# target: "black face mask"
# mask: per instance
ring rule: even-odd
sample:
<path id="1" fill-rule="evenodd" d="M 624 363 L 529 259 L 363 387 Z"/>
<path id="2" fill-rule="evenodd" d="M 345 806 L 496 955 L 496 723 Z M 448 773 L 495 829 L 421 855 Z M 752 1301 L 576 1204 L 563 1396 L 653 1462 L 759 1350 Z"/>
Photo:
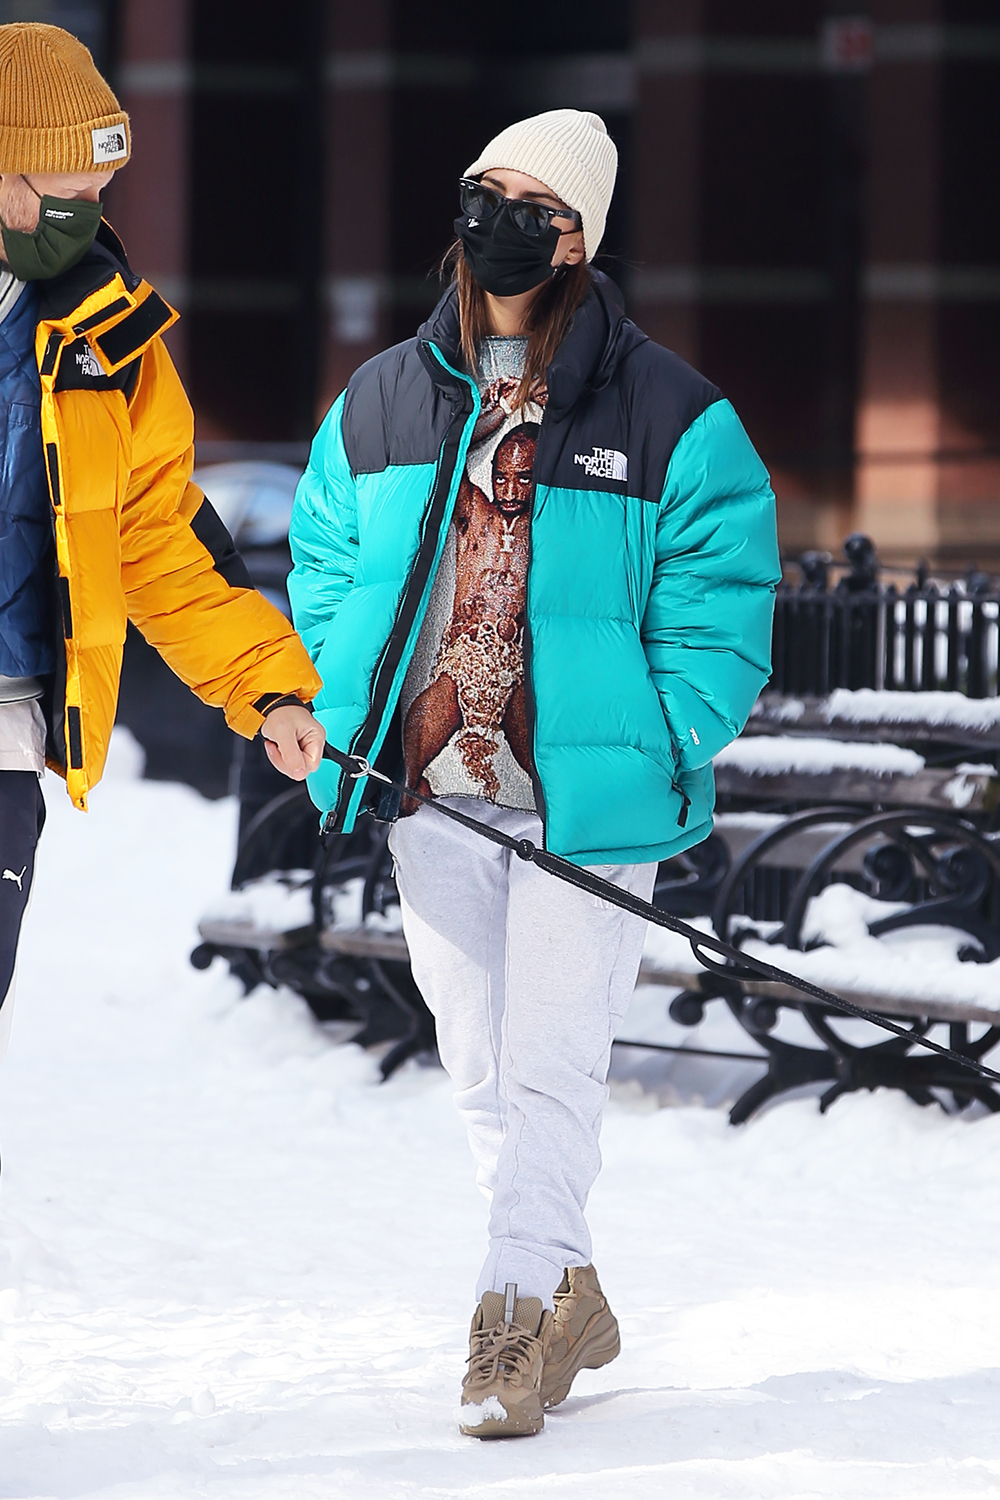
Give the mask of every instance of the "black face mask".
<path id="1" fill-rule="evenodd" d="M 516 296 L 535 288 L 553 275 L 552 259 L 560 238 L 560 232 L 552 223 L 543 234 L 528 236 L 513 223 L 508 206 L 504 205 L 501 210 L 485 221 L 464 214 L 455 221 L 454 228 L 463 246 L 466 262 L 476 282 L 487 292 L 497 296 Z"/>

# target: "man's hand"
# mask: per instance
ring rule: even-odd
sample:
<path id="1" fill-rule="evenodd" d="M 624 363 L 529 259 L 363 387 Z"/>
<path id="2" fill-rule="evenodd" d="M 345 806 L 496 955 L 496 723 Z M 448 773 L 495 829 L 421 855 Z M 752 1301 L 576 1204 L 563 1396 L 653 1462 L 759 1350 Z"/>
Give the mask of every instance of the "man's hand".
<path id="1" fill-rule="evenodd" d="M 261 730 L 268 758 L 275 767 L 291 779 L 301 781 L 320 766 L 326 736 L 323 725 L 303 706 L 286 705 L 275 709 L 267 716 Z"/>

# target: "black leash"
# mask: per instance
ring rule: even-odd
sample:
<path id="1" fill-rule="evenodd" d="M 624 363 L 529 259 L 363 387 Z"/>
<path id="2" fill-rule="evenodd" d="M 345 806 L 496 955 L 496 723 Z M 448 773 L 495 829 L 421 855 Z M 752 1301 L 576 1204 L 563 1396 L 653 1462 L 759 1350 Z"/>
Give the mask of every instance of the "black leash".
<path id="1" fill-rule="evenodd" d="M 933 1052 L 986 1079 L 1000 1083 L 1000 1074 L 982 1063 L 915 1033 L 867 1008 L 847 1000 L 796 975 L 769 964 L 695 928 L 583 868 L 536 846 L 530 839 L 515 839 L 502 831 L 417 792 L 376 770 L 364 757 L 347 755 L 327 743 L 322 754 L 341 768 L 352 779 L 372 778 L 392 791 L 427 806 L 560 879 L 649 922 L 686 938 L 697 961 L 707 970 L 726 979 L 737 981 L 758 978 L 789 986 L 839 1012 L 867 1022 Z M 705 949 L 725 960 L 723 964 L 705 956 Z"/>

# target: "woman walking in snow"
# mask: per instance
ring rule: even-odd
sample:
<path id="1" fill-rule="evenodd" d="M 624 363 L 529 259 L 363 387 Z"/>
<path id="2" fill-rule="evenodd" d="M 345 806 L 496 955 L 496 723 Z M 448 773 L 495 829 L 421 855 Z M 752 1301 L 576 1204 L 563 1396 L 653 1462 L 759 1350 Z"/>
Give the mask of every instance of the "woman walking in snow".
<path id="1" fill-rule="evenodd" d="M 361 367 L 320 428 L 294 507 L 290 589 L 296 624 L 325 682 L 315 707 L 333 745 L 371 760 L 404 752 L 408 785 L 565 857 L 648 900 L 659 862 L 704 839 L 712 828 L 712 757 L 739 733 L 768 674 L 773 589 L 779 574 L 769 478 L 730 405 L 712 385 L 624 317 L 615 286 L 590 266 L 602 238 L 618 153 L 597 115 L 560 109 L 511 125 L 491 142 L 462 178 L 450 286 L 420 333 Z M 535 1434 L 581 1368 L 597 1368 L 619 1353 L 618 1326 L 597 1280 L 584 1208 L 600 1165 L 598 1140 L 612 1040 L 635 985 L 645 925 L 413 802 L 390 834 L 412 972 L 436 1020 L 439 1044 L 490 1205 L 490 1247 L 479 1275 L 461 1430 L 481 1438 Z M 354 826 L 363 786 L 327 764 L 311 778 L 312 797 L 342 831 Z"/>

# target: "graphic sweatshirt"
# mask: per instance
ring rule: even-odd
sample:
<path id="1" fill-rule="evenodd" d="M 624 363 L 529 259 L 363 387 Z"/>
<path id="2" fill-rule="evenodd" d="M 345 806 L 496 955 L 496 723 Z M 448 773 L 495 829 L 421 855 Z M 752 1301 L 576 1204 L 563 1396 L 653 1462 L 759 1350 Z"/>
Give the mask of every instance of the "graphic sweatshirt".
<path id="1" fill-rule="evenodd" d="M 524 369 L 528 342 L 526 337 L 487 337 L 480 348 L 478 382 L 482 407 L 473 435 L 442 559 L 402 693 L 403 741 L 408 785 L 425 794 L 470 796 L 515 809 L 534 810 L 531 751 L 526 717 L 523 644 L 534 454 L 547 393 L 541 390 L 522 410 L 514 403 Z"/>

